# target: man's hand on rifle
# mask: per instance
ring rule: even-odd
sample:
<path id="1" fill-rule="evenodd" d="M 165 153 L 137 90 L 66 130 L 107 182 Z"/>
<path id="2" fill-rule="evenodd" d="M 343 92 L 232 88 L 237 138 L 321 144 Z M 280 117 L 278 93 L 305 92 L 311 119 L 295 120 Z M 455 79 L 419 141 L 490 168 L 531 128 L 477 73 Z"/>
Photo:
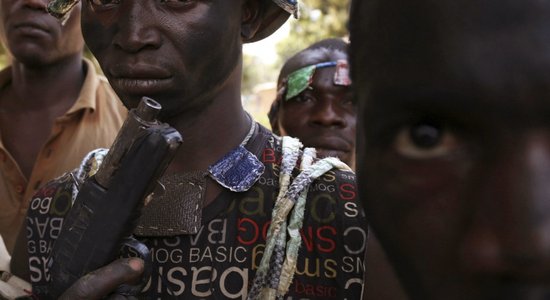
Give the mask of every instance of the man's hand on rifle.
<path id="1" fill-rule="evenodd" d="M 115 261 L 110 264 L 90 273 L 77 281 L 59 298 L 63 300 L 68 299 L 106 299 L 131 299 L 136 299 L 133 297 L 128 297 L 112 293 L 121 285 L 124 284 L 134 284 L 139 281 L 144 269 L 144 261 L 138 258 L 123 258 Z"/>

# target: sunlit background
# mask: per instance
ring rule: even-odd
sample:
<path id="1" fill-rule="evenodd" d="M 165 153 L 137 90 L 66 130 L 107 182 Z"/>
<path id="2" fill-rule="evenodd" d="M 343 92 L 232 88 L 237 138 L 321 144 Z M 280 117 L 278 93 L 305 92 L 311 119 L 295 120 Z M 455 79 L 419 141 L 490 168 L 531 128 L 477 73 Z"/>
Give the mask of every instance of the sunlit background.
<path id="1" fill-rule="evenodd" d="M 347 38 L 347 21 L 349 9 L 349 0 L 302 0 L 300 6 L 300 16 L 298 20 L 291 18 L 284 26 L 271 36 L 261 41 L 244 46 L 244 69 L 242 95 L 244 106 L 255 119 L 265 126 L 269 128 L 267 113 L 276 93 L 276 83 L 279 71 L 284 62 L 295 53 L 322 39 L 336 37 Z"/>

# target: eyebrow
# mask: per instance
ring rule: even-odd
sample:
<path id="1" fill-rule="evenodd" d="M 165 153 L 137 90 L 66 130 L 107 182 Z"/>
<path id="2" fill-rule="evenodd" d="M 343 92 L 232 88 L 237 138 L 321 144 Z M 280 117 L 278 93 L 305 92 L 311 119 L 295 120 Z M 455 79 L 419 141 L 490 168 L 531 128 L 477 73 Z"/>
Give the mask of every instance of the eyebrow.
<path id="1" fill-rule="evenodd" d="M 459 119 L 476 119 L 480 121 L 493 118 L 506 119 L 511 123 L 524 124 L 543 124 L 550 125 L 550 100 L 544 100 L 528 103 L 521 99 L 514 101 L 514 95 L 505 94 L 503 90 L 501 94 L 488 91 L 484 92 L 474 87 L 462 88 L 422 87 L 393 86 L 371 91 L 369 95 L 375 99 L 369 106 L 376 111 L 375 115 L 428 114 L 447 116 Z"/>
<path id="2" fill-rule="evenodd" d="M 380 89 L 372 90 L 369 96 L 377 99 L 375 104 L 387 107 L 421 108 L 430 107 L 440 109 L 459 109 L 462 107 L 476 107 L 481 108 L 489 105 L 483 105 L 482 99 L 474 94 L 470 93 L 466 93 L 462 90 L 455 90 L 439 88 L 428 88 L 415 86 L 413 87 L 391 87 Z"/>

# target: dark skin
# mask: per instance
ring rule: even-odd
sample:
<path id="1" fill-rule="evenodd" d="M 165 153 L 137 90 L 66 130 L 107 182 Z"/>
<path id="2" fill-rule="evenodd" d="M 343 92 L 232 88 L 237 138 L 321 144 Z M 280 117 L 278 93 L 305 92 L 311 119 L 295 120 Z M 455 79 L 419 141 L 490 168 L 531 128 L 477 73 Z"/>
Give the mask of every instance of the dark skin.
<path id="1" fill-rule="evenodd" d="M 281 102 L 275 123 L 281 135 L 287 135 L 297 137 L 306 147 L 316 147 L 319 156 L 336 156 L 351 167 L 355 169 L 355 151 L 357 107 L 352 98 L 351 86 L 339 86 L 334 84 L 334 77 L 335 67 L 318 69 L 313 77 L 312 88 L 289 100 L 282 100 L 286 91 L 284 88 L 280 90 Z M 366 267 L 364 298 L 369 299 L 379 299 L 390 300 L 407 299 L 379 243 L 373 234 L 369 233 L 369 239 L 367 253 L 365 260 Z M 347 52 L 338 49 L 318 48 L 305 50 L 287 61 L 283 67 L 279 76 L 278 85 L 283 86 L 283 81 L 293 72 L 303 67 L 327 61 L 348 60 Z"/>
<path id="2" fill-rule="evenodd" d="M 12 81 L 0 90 L 0 127 L 4 145 L 17 162 L 26 178 L 30 177 L 37 155 L 49 137 L 55 119 L 63 114 L 73 105 L 77 98 L 84 80 L 85 72 L 82 62 L 82 54 L 84 43 L 80 30 L 80 13 L 78 9 L 73 10 L 71 17 L 65 26 L 61 26 L 58 21 L 44 10 L 48 1 L 42 0 L 25 1 L 21 0 L 2 0 L 2 19 L 8 50 L 13 54 L 12 69 Z"/>
<path id="3" fill-rule="evenodd" d="M 239 144 L 247 134 L 251 124 L 241 104 L 240 96 L 241 76 L 241 51 L 242 43 L 254 37 L 260 25 L 265 2 L 244 0 L 239 3 L 223 0 L 176 2 L 177 1 L 123 0 L 118 3 L 107 1 L 84 1 L 82 9 L 82 28 L 85 39 L 117 93 L 127 107 L 132 108 L 137 104 L 141 96 L 149 96 L 162 104 L 164 110 L 161 116 L 162 120 L 179 130 L 184 138 L 184 146 L 180 147 L 167 172 L 184 172 L 205 169 Z M 109 294 L 122 282 L 131 282 L 140 276 L 143 266 L 138 259 L 118 260 L 106 267 L 84 277 L 63 294 L 66 299 L 81 297 L 88 299 L 100 299 Z M 205 205 L 211 203 L 222 189 L 211 180 L 207 185 Z"/>
<path id="4" fill-rule="evenodd" d="M 278 126 L 280 134 L 299 138 L 305 146 L 317 148 L 319 157 L 334 156 L 339 158 L 351 167 L 355 167 L 355 139 L 356 109 L 349 86 L 339 86 L 334 84 L 334 77 L 335 67 L 316 69 L 310 88 L 304 91 L 297 96 L 288 100 L 282 100 L 280 106 L 278 114 Z M 347 60 L 347 54 L 338 50 L 331 50 L 329 54 L 324 53 L 328 50 L 313 49 L 305 51 L 287 63 L 280 75 L 281 81 L 291 73 L 303 67 L 326 61 L 336 61 L 342 59 Z"/>
<path id="5" fill-rule="evenodd" d="M 478 2 L 456 1 L 419 1 L 413 4 L 406 1 L 371 1 L 369 6 L 357 4 L 352 19 L 352 63 L 357 99 L 363 104 L 360 109 L 358 157 L 360 191 L 370 223 L 394 264 L 404 285 L 413 299 L 548 299 L 550 294 L 550 208 L 548 204 L 550 171 L 549 94 L 550 45 L 548 41 L 550 4 L 538 1 L 500 1 L 487 0 Z M 382 26 L 385 31 L 368 30 Z"/>
<path id="6" fill-rule="evenodd" d="M 134 107 L 142 96 L 148 96 L 158 101 L 163 107 L 161 118 L 183 134 L 186 147 L 181 147 L 167 173 L 175 172 L 204 170 L 241 142 L 249 130 L 250 122 L 240 103 L 241 55 L 242 35 L 254 34 L 254 19 L 260 6 L 254 1 L 248 1 L 249 5 L 243 7 L 243 11 L 234 9 L 234 3 L 214 1 L 167 2 L 163 4 L 153 1 L 123 1 L 117 5 L 111 5 L 108 0 L 105 5 L 97 5 L 86 0 L 83 4 L 83 34 L 114 89 L 128 108 Z M 210 180 L 207 184 L 206 204 L 210 203 L 222 189 Z M 240 22 L 233 21 L 243 19 L 242 31 Z M 136 23 L 133 18 L 141 21 Z"/>
<path id="7" fill-rule="evenodd" d="M 364 284 L 363 299 L 368 300 L 380 299 L 389 300 L 404 300 L 409 299 L 406 294 L 396 274 L 394 269 L 388 260 L 387 256 L 379 241 L 374 235 L 373 231 L 369 228 L 368 245 L 365 260 L 365 267 L 366 265 Z"/>

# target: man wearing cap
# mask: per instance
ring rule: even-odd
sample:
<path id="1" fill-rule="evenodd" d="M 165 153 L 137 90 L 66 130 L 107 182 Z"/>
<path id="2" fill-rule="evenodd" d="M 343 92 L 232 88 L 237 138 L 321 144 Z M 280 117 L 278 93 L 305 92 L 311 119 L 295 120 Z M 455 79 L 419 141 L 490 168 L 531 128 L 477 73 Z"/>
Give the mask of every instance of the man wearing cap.
<path id="1" fill-rule="evenodd" d="M 154 197 L 144 210 L 134 235 L 150 248 L 152 273 L 140 296 L 150 299 L 194 299 L 198 298 L 283 299 L 359 298 L 361 294 L 367 233 L 363 211 L 356 198 L 355 176 L 346 165 L 333 158 L 315 159 L 315 149 L 301 149 L 301 142 L 292 138 L 279 138 L 255 122 L 244 110 L 241 103 L 242 44 L 266 38 L 285 22 L 289 15 L 297 13 L 297 3 L 293 1 L 244 0 L 180 1 L 125 0 L 115 1 L 88 0 L 82 3 L 82 29 L 86 41 L 121 100 L 129 108 L 135 107 L 143 95 L 151 97 L 164 106 L 158 119 L 171 125 L 182 134 L 184 141 L 160 181 L 165 187 L 164 193 Z M 30 274 L 34 294 L 45 298 L 52 297 L 48 288 L 49 275 L 46 264 L 51 249 L 31 246 L 53 244 L 64 215 L 59 213 L 69 207 L 38 206 L 29 212 L 27 228 Z M 143 261 L 136 259 L 120 259 L 80 279 L 61 298 L 97 299 L 112 295 L 119 284 L 133 282 L 142 275 Z M 74 187 L 63 180 L 52 183 L 35 197 L 39 203 L 52 191 L 63 192 Z M 91 154 L 83 165 L 95 165 L 101 152 Z M 53 213 L 61 220 L 52 224 Z"/>

